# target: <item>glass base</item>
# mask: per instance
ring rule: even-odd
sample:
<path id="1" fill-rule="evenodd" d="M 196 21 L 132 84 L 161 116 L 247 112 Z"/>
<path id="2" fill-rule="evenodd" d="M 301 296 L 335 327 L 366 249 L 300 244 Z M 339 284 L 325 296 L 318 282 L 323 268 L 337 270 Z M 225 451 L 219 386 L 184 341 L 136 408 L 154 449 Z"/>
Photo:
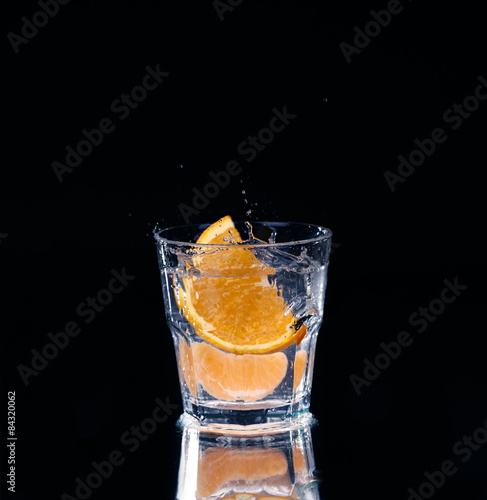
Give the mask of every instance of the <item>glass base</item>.
<path id="1" fill-rule="evenodd" d="M 200 412 L 199 418 L 185 411 L 179 418 L 177 424 L 179 429 L 191 427 L 203 432 L 231 435 L 252 435 L 271 434 L 292 431 L 307 425 L 312 425 L 316 420 L 314 416 L 308 411 L 303 411 L 299 413 L 289 415 L 289 406 L 283 408 L 275 408 L 247 410 L 220 410 L 213 408 L 209 409 L 205 408 L 206 411 L 203 419 Z"/>

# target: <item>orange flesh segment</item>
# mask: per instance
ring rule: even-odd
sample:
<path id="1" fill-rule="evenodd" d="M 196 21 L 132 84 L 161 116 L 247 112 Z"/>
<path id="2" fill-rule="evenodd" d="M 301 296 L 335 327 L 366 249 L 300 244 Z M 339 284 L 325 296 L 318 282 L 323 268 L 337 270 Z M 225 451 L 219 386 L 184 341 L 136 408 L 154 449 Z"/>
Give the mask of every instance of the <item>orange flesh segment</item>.
<path id="1" fill-rule="evenodd" d="M 307 355 L 305 350 L 301 350 L 296 352 L 294 364 L 294 385 L 293 387 L 295 393 L 304 375 L 307 363 Z"/>
<path id="2" fill-rule="evenodd" d="M 229 353 L 225 353 L 207 344 L 195 342 L 192 346 L 192 357 L 196 367 L 196 374 L 197 380 L 210 395 L 220 400 L 229 401 L 242 401 L 246 402 L 259 400 L 272 393 L 282 381 L 286 374 L 288 363 L 285 354 L 281 352 L 264 355 L 256 355 L 252 354 L 236 355 Z"/>
<path id="3" fill-rule="evenodd" d="M 196 398 L 197 397 L 196 378 L 194 371 L 194 365 L 192 353 L 191 349 L 184 340 L 180 339 L 179 342 L 179 361 L 178 366 L 182 373 L 180 373 L 180 379 L 185 382 L 192 395 Z"/>

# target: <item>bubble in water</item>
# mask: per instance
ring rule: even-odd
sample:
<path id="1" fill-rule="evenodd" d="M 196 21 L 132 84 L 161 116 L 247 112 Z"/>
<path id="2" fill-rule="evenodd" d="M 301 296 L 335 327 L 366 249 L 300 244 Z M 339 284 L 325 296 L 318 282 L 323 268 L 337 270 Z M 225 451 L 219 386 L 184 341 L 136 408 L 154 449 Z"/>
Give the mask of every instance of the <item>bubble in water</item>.
<path id="1" fill-rule="evenodd" d="M 223 243 L 226 244 L 236 244 L 236 241 L 234 236 L 233 233 L 229 236 L 224 236 L 223 239 Z"/>

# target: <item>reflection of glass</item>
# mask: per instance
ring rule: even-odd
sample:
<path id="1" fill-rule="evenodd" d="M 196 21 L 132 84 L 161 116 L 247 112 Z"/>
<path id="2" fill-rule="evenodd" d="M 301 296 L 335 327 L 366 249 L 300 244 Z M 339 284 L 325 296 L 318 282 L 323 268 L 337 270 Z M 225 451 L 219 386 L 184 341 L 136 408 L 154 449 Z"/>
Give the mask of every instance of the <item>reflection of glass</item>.
<path id="1" fill-rule="evenodd" d="M 293 427 L 299 417 L 308 418 L 315 349 L 319 329 L 322 321 L 327 272 L 331 242 L 331 231 L 320 226 L 294 223 L 231 223 L 231 232 L 224 242 L 208 244 L 194 243 L 206 226 L 191 225 L 166 229 L 155 233 L 167 319 L 174 341 L 185 413 L 207 428 L 231 430 L 244 425 L 247 430 Z M 236 233 L 239 239 L 231 240 Z"/>
<path id="2" fill-rule="evenodd" d="M 183 418 L 180 427 L 182 431 L 182 442 L 177 494 L 176 500 L 319 500 L 318 481 L 314 474 L 314 459 L 312 446 L 310 425 L 298 427 L 291 431 L 287 431 L 250 436 L 220 434 L 207 432 L 196 426 L 188 424 L 188 419 Z"/>

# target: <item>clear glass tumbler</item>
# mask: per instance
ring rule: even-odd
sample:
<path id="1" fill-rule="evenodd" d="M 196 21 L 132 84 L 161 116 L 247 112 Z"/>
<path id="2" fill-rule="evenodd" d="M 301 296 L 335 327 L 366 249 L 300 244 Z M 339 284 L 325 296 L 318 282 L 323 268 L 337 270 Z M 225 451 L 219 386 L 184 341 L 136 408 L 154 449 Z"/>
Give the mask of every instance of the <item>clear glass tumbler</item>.
<path id="1" fill-rule="evenodd" d="M 174 340 L 184 411 L 196 425 L 219 430 L 267 431 L 273 428 L 289 428 L 309 418 L 310 394 L 317 337 L 322 321 L 332 233 L 329 229 L 312 224 L 273 222 L 234 223 L 240 237 L 238 242 L 226 237 L 220 244 L 195 243 L 207 225 L 190 225 L 164 229 L 155 233 L 167 322 Z"/>

